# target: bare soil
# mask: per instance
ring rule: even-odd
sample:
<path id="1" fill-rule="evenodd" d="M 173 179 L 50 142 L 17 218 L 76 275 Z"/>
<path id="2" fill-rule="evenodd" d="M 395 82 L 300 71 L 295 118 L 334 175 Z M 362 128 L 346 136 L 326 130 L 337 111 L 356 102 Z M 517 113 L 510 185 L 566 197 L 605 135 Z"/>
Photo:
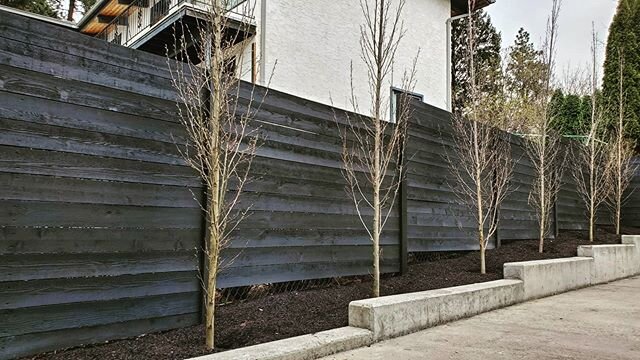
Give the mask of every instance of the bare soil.
<path id="1" fill-rule="evenodd" d="M 370 297 L 370 280 L 363 278 L 355 278 L 330 286 L 311 290 L 280 293 L 256 299 L 223 305 L 217 309 L 216 328 L 217 352 L 340 327 L 348 325 L 348 302 Z M 503 275 L 503 264 L 509 262 L 556 258 L 576 256 L 577 246 L 588 244 L 611 244 L 620 242 L 620 237 L 613 234 L 607 229 L 599 229 L 597 236 L 597 242 L 589 243 L 585 232 L 564 232 L 555 240 L 547 240 L 544 254 L 538 253 L 538 243 L 534 240 L 508 242 L 498 249 L 487 252 L 487 275 L 479 274 L 479 257 L 477 252 L 449 252 L 422 254 L 410 264 L 408 274 L 402 276 L 386 275 L 381 283 L 382 295 L 389 295 L 435 289 L 501 279 Z M 84 346 L 60 351 L 40 354 L 28 358 L 53 360 L 72 359 L 183 359 L 209 353 L 204 347 L 204 333 L 202 325 L 150 334 L 129 339 L 113 341 L 105 344 Z M 639 233 L 634 229 L 624 229 L 626 233 Z"/>

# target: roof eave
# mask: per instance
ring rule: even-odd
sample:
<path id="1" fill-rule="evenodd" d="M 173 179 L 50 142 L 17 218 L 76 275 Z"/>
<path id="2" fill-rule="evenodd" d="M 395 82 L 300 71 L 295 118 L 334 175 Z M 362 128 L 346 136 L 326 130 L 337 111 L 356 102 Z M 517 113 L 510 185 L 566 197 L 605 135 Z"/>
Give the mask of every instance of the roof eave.
<path id="1" fill-rule="evenodd" d="M 110 0 L 98 0 L 83 16 L 77 23 L 77 27 L 80 29 L 85 26 L 88 22 L 96 16 L 100 11 Z"/>
<path id="2" fill-rule="evenodd" d="M 469 0 L 451 0 L 451 17 L 467 14 L 469 13 L 468 6 Z M 475 5 L 474 10 L 478 10 L 488 6 L 496 2 L 496 0 L 474 0 Z"/>

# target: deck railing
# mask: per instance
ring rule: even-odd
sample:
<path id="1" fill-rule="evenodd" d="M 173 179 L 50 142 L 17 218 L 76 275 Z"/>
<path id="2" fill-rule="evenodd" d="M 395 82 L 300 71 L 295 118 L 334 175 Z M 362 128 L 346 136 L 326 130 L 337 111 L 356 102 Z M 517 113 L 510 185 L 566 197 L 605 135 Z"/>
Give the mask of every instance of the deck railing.
<path id="1" fill-rule="evenodd" d="M 138 36 L 151 28 L 167 16 L 173 13 L 181 7 L 190 5 L 195 9 L 205 10 L 210 2 L 198 0 L 135 0 L 118 16 L 109 23 L 96 37 L 114 43 L 127 46 L 131 45 L 132 40 L 137 40 Z M 236 13 L 244 17 L 247 9 L 239 9 L 242 4 L 247 2 L 247 0 L 230 0 L 226 10 L 231 13 Z"/>

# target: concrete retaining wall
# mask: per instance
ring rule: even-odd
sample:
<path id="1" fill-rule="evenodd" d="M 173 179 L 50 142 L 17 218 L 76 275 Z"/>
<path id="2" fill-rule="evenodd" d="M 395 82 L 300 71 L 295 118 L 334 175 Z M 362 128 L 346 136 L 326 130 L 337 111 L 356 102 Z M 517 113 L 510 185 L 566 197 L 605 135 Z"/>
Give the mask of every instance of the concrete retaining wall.
<path id="1" fill-rule="evenodd" d="M 349 306 L 349 322 L 350 326 L 365 328 L 373 332 L 374 341 L 406 334 L 447 322 L 511 305 L 522 301 L 523 291 L 522 281 L 512 280 L 500 280 L 489 282 L 436 290 L 369 299 L 351 302 Z"/>
<path id="2" fill-rule="evenodd" d="M 373 343 L 372 333 L 365 329 L 350 327 L 345 327 L 281 340 L 204 356 L 190 359 L 191 360 L 253 360 L 257 359 L 268 360 L 309 360 L 316 359 L 337 353 L 367 346 Z"/>
<path id="3" fill-rule="evenodd" d="M 591 285 L 609 282 L 613 280 L 623 278 L 636 274 L 636 263 L 637 259 L 636 248 L 634 245 L 626 244 L 621 245 L 604 245 L 582 246 L 578 247 L 578 255 L 588 257 L 593 259 L 590 275 L 591 279 Z"/>
<path id="4" fill-rule="evenodd" d="M 579 257 L 511 263 L 504 264 L 504 280 L 437 290 L 355 301 L 349 305 L 349 320 L 351 326 L 364 328 L 372 331 L 374 341 L 403 335 L 447 322 L 525 301 L 552 295 L 600 283 L 640 274 L 640 236 L 623 236 L 622 245 L 580 246 Z"/>
<path id="5" fill-rule="evenodd" d="M 591 285 L 591 271 L 594 259 L 585 257 L 574 257 L 572 258 L 567 258 L 533 261 L 510 263 L 504 264 L 504 279 L 518 279 L 524 282 L 524 300 L 529 300 L 552 295 Z"/>
<path id="6" fill-rule="evenodd" d="M 635 247 L 635 254 L 637 261 L 636 259 L 635 266 L 635 272 L 636 274 L 640 274 L 640 235 L 623 235 L 622 238 L 622 244 L 627 244 L 634 245 Z"/>

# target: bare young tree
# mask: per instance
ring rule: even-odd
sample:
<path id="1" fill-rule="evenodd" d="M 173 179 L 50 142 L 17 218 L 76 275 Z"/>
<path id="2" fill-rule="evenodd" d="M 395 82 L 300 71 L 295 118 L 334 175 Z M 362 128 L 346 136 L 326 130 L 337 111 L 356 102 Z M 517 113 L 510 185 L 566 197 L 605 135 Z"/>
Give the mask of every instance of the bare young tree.
<path id="1" fill-rule="evenodd" d="M 346 124 L 341 134 L 343 145 L 342 157 L 344 168 L 343 174 L 347 182 L 347 191 L 354 203 L 356 211 L 372 242 L 373 261 L 372 272 L 373 279 L 372 292 L 373 297 L 380 297 L 380 238 L 391 213 L 398 192 L 402 170 L 401 157 L 408 119 L 410 115 L 408 107 L 408 96 L 400 96 L 394 124 L 385 120 L 391 105 L 385 98 L 390 75 L 393 69 L 395 55 L 405 32 L 403 27 L 402 18 L 405 0 L 360 0 L 364 21 L 360 28 L 361 57 L 367 71 L 371 102 L 370 116 L 350 116 L 346 118 Z M 405 71 L 403 79 L 403 89 L 411 93 L 414 87 L 416 56 L 412 69 Z M 355 113 L 360 113 L 353 83 L 353 68 L 351 78 L 352 86 L 351 103 Z M 370 220 L 369 213 L 373 215 Z"/>
<path id="2" fill-rule="evenodd" d="M 632 161 L 635 153 L 634 148 L 634 143 L 625 136 L 625 97 L 623 71 L 624 63 L 623 49 L 619 49 L 619 93 L 618 120 L 615 126 L 613 140 L 609 148 L 609 163 L 608 167 L 610 196 L 607 199 L 607 203 L 612 212 L 616 233 L 620 236 L 621 216 L 621 211 L 625 201 L 629 198 L 626 192 L 635 174 L 637 168 Z"/>
<path id="3" fill-rule="evenodd" d="M 555 49 L 558 33 L 558 21 L 561 5 L 561 0 L 553 0 L 551 14 L 548 21 L 546 37 L 544 44 L 543 57 L 545 69 L 541 74 L 543 78 L 544 89 L 530 107 L 532 111 L 525 143 L 526 152 L 533 166 L 535 178 L 529 196 L 529 203 L 535 211 L 539 227 L 538 235 L 539 243 L 539 252 L 544 253 L 544 242 L 549 232 L 552 212 L 555 200 L 561 186 L 562 171 L 566 157 L 561 147 L 561 138 L 552 127 L 553 118 L 550 113 L 550 103 L 553 90 L 551 85 L 553 77 Z"/>
<path id="4" fill-rule="evenodd" d="M 599 207 L 609 194 L 606 168 L 607 164 L 607 143 L 601 139 L 604 126 L 604 120 L 598 99 L 597 62 L 597 48 L 598 44 L 597 35 L 594 28 L 592 32 L 592 48 L 591 101 L 591 119 L 587 134 L 585 134 L 583 143 L 577 148 L 577 156 L 573 173 L 577 185 L 577 189 L 586 207 L 589 221 L 589 239 L 592 243 L 595 238 L 595 232 L 597 212 Z"/>
<path id="5" fill-rule="evenodd" d="M 454 186 L 459 199 L 470 211 L 475 221 L 480 254 L 480 270 L 482 274 L 486 273 L 486 250 L 488 246 L 489 239 L 494 236 L 498 228 L 500 207 L 508 192 L 510 179 L 512 175 L 511 149 L 510 144 L 507 140 L 507 134 L 496 128 L 490 119 L 484 119 L 479 116 L 483 101 L 479 91 L 474 66 L 474 53 L 475 49 L 474 36 L 475 26 L 472 16 L 467 23 L 468 52 L 467 56 L 470 72 L 470 93 L 468 118 L 457 116 L 452 116 L 452 131 L 454 142 L 452 154 L 447 154 L 447 160 L 455 182 Z M 468 0 L 469 11 L 475 10 L 475 0 Z"/>
<path id="6" fill-rule="evenodd" d="M 205 202 L 200 204 L 206 216 L 206 240 L 202 250 L 204 258 L 202 285 L 204 299 L 206 348 L 214 349 L 214 328 L 217 276 L 222 266 L 221 251 L 231 243 L 233 231 L 247 215 L 247 207 L 237 208 L 242 191 L 249 178 L 249 171 L 258 143 L 255 125 L 251 121 L 258 107 L 254 105 L 253 89 L 248 100 L 240 97 L 241 85 L 238 78 L 242 72 L 242 57 L 251 39 L 245 29 L 228 26 L 227 11 L 233 0 L 213 0 L 204 4 L 204 19 L 194 28 L 176 27 L 173 46 L 167 50 L 173 85 L 177 94 L 178 118 L 186 130 L 186 146 L 178 145 L 187 164 L 195 170 L 203 180 L 207 192 Z M 244 8 L 244 17 L 250 18 L 253 9 Z"/>

